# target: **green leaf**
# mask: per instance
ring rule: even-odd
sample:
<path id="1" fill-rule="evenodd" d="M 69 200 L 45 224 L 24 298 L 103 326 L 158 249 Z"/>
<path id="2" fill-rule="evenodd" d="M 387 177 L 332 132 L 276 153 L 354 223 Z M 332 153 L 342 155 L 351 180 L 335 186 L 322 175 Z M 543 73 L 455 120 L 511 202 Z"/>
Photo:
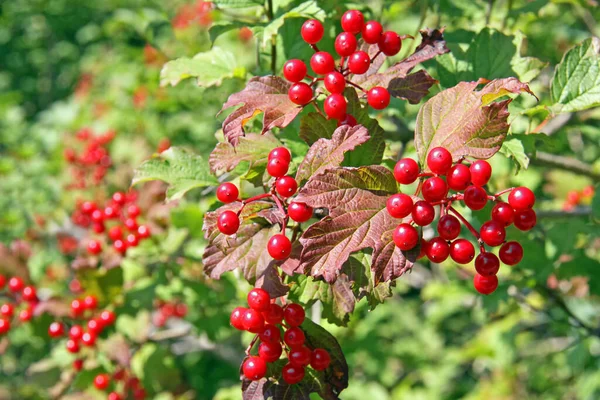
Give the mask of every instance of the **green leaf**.
<path id="1" fill-rule="evenodd" d="M 160 347 L 153 343 L 147 343 L 142 345 L 140 349 L 136 351 L 131 360 L 131 368 L 133 372 L 142 382 L 144 387 L 159 387 L 163 390 L 176 390 L 181 381 L 180 374 L 173 357 L 165 347 Z"/>
<path id="2" fill-rule="evenodd" d="M 325 17 L 325 13 L 318 5 L 317 1 L 311 0 L 302 3 L 290 10 L 278 16 L 266 26 L 265 26 L 263 34 L 263 46 L 264 46 L 271 42 L 273 36 L 277 35 L 278 31 L 284 24 L 286 19 L 291 18 L 298 18 L 317 19 L 323 21 Z"/>
<path id="3" fill-rule="evenodd" d="M 529 165 L 529 157 L 525 154 L 525 150 L 523 144 L 518 138 L 514 138 L 504 141 L 499 151 L 499 152 L 510 158 L 514 159 L 517 163 L 520 168 L 527 169 Z"/>
<path id="4" fill-rule="evenodd" d="M 337 127 L 337 121 L 333 119 L 328 119 L 320 113 L 314 112 L 310 112 L 302 117 L 300 120 L 300 126 L 298 134 L 308 145 L 311 145 L 321 138 L 331 139 L 333 133 Z"/>
<path id="5" fill-rule="evenodd" d="M 213 3 L 220 8 L 226 9 L 231 8 L 243 8 L 256 6 L 260 6 L 264 5 L 264 0 L 213 0 Z"/>
<path id="6" fill-rule="evenodd" d="M 182 198 L 185 193 L 190 190 L 195 188 L 218 185 L 218 181 L 210 174 L 208 163 L 200 156 L 195 155 L 177 147 L 172 147 L 156 157 L 146 161 L 135 170 L 132 185 L 153 180 L 160 180 L 169 184 L 166 195 L 168 200 L 176 200 Z"/>
<path id="7" fill-rule="evenodd" d="M 585 40 L 581 44 L 574 47 L 565 54 L 560 64 L 556 68 L 551 84 L 551 95 L 557 109 L 561 112 L 573 112 L 595 107 L 600 105 L 600 38 L 593 37 Z"/>
<path id="8" fill-rule="evenodd" d="M 211 50 L 197 54 L 192 58 L 181 58 L 167 62 L 162 68 L 160 77 L 162 86 L 170 85 L 175 86 L 182 80 L 190 78 L 195 78 L 198 85 L 203 87 L 216 86 L 220 85 L 223 79 L 238 76 L 243 77 L 246 73 L 241 70 L 237 71 L 237 61 L 235 56 L 230 52 L 218 47 L 213 47 Z"/>
<path id="9" fill-rule="evenodd" d="M 263 135 L 255 134 L 248 134 L 240 138 L 236 147 L 227 142 L 220 142 L 211 153 L 209 157 L 209 164 L 212 173 L 219 175 L 223 173 L 232 171 L 240 162 L 249 162 L 249 169 L 257 167 L 266 166 L 269 152 L 276 147 L 281 146 L 281 142 L 274 137 L 270 132 Z"/>

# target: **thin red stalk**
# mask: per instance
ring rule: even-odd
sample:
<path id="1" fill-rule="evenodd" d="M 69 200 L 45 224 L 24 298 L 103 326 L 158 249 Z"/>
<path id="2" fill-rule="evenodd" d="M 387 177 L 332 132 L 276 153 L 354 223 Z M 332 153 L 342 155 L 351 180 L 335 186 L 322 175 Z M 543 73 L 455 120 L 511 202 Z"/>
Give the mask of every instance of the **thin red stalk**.
<path id="1" fill-rule="evenodd" d="M 515 188 L 509 188 L 501 191 L 492 196 L 491 196 L 493 201 L 496 201 L 498 197 L 502 196 L 502 195 L 510 192 Z"/>
<path id="2" fill-rule="evenodd" d="M 316 52 L 319 52 L 319 49 L 317 45 L 316 44 L 312 44 L 310 45 L 312 49 Z"/>
<path id="3" fill-rule="evenodd" d="M 346 81 L 346 83 L 357 88 L 358 89 L 366 93 L 367 91 L 360 86 L 350 81 Z"/>
<path id="4" fill-rule="evenodd" d="M 345 58 L 346 57 L 341 57 L 339 66 L 340 72 L 343 71 L 344 64 Z"/>
<path id="5" fill-rule="evenodd" d="M 257 201 L 261 199 L 270 197 L 273 195 L 270 193 L 267 193 L 255 196 L 254 196 L 245 200 L 237 199 L 242 202 L 242 207 L 238 210 L 237 214 L 238 218 L 241 214 L 246 205 L 252 202 Z"/>
<path id="6" fill-rule="evenodd" d="M 448 211 L 450 211 L 456 215 L 456 216 L 467 228 L 477 239 L 479 242 L 480 238 L 479 232 L 477 232 L 471 224 L 456 210 L 451 206 L 447 208 L 450 210 Z"/>
<path id="7" fill-rule="evenodd" d="M 285 216 L 284 218 L 284 222 L 282 226 L 281 233 L 285 234 L 285 230 L 286 230 L 289 219 L 289 217 L 287 213 L 284 208 L 282 203 L 278 196 L 272 193 L 272 197 L 276 204 L 280 212 Z"/>
<path id="8" fill-rule="evenodd" d="M 431 172 L 426 172 L 428 173 L 420 173 L 418 176 L 418 178 L 425 177 L 430 177 L 435 176 L 435 174 Z"/>
<path id="9" fill-rule="evenodd" d="M 370 62 L 373 63 L 376 58 L 383 52 L 381 51 L 379 51 L 372 57 Z"/>
<path id="10" fill-rule="evenodd" d="M 414 196 L 418 196 L 420 193 L 423 183 L 423 182 L 424 181 L 420 180 L 418 185 L 415 191 L 415 192 Z"/>
<path id="11" fill-rule="evenodd" d="M 254 345 L 257 341 L 259 337 L 259 335 L 257 334 L 250 343 L 248 347 L 246 348 L 245 353 L 248 357 L 250 354 L 250 352 Z"/>

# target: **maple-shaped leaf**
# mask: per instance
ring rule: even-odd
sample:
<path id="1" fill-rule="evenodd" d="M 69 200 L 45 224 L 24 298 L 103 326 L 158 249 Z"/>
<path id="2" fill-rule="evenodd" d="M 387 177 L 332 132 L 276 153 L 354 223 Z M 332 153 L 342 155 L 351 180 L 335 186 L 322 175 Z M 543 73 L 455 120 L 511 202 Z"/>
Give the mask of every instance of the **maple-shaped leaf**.
<path id="1" fill-rule="evenodd" d="M 506 78 L 490 81 L 480 91 L 475 90 L 480 82 L 462 82 L 452 88 L 442 91 L 423 104 L 417 116 L 415 131 L 415 145 L 421 165 L 425 165 L 425 159 L 430 149 L 435 147 L 442 146 L 451 152 L 455 161 L 464 156 L 486 159 L 495 154 L 500 148 L 508 131 L 508 106 L 513 99 L 496 101 L 508 94 L 526 92 L 532 94 L 528 85 L 519 81 L 515 78 Z"/>
<path id="2" fill-rule="evenodd" d="M 333 133 L 337 127 L 337 120 L 325 118 L 322 114 L 315 112 L 310 112 L 302 117 L 300 121 L 300 126 L 298 134 L 308 145 L 311 145 L 321 138 L 331 139 Z"/>
<path id="3" fill-rule="evenodd" d="M 390 170 L 380 165 L 356 168 L 341 167 L 330 169 L 322 174 L 313 176 L 299 193 L 297 201 L 305 203 L 315 208 L 328 208 L 329 215 L 308 228 L 300 238 L 303 248 L 300 268 L 315 277 L 322 277 L 329 283 L 335 282 L 344 264 L 352 254 L 364 249 L 373 249 L 371 268 L 376 275 L 376 282 L 395 279 L 411 267 L 418 253 L 418 248 L 405 254 L 393 245 L 392 232 L 401 221 L 390 216 L 386 209 L 387 198 L 392 194 L 397 193 L 397 185 Z"/>
<path id="4" fill-rule="evenodd" d="M 239 138 L 238 144 L 234 147 L 231 143 L 225 142 L 219 142 L 209 156 L 209 164 L 212 173 L 218 175 L 223 173 L 232 171 L 236 166 L 242 162 L 248 162 L 250 168 L 266 166 L 269 152 L 274 148 L 281 146 L 281 143 L 272 134 L 268 133 L 261 135 L 251 133 L 243 137 Z"/>
<path id="5" fill-rule="evenodd" d="M 245 135 L 244 128 L 245 123 L 259 113 L 263 113 L 263 123 L 262 134 L 276 127 L 284 127 L 290 124 L 302 109 L 288 98 L 288 91 L 292 84 L 279 77 L 275 76 L 253 77 L 243 90 L 230 96 L 220 112 L 228 108 L 241 105 L 224 120 L 222 127 L 225 138 L 233 145 L 237 146 L 241 137 Z"/>
<path id="6" fill-rule="evenodd" d="M 429 93 L 429 89 L 435 84 L 439 82 L 434 79 L 424 70 L 421 70 L 414 73 L 412 73 L 404 77 L 398 77 L 391 79 L 387 88 L 390 94 L 395 97 L 404 99 L 413 104 L 417 104 Z"/>

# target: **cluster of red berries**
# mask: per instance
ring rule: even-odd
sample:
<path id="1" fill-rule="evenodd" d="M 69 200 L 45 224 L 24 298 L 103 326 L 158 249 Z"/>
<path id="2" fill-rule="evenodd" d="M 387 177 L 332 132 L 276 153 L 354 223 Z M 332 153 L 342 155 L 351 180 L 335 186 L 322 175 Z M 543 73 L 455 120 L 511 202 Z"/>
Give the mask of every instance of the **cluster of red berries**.
<path id="1" fill-rule="evenodd" d="M 106 173 L 112 162 L 107 146 L 115 138 L 115 132 L 110 130 L 101 135 L 96 136 L 90 128 L 83 128 L 75 134 L 76 139 L 85 144 L 78 155 L 76 149 L 69 147 L 65 148 L 64 153 L 64 157 L 71 167 L 71 172 L 74 181 L 67 188 L 82 189 L 99 184 L 103 180 Z"/>
<path id="2" fill-rule="evenodd" d="M 247 352 L 248 357 L 243 361 L 242 372 L 246 378 L 254 381 L 262 379 L 267 373 L 267 364 L 279 360 L 284 350 L 284 345 L 288 363 L 282 368 L 282 379 L 289 384 L 297 384 L 305 377 L 305 368 L 310 365 L 314 369 L 318 371 L 326 369 L 329 365 L 331 360 L 329 353 L 324 349 L 319 348 L 311 349 L 307 347 L 305 333 L 300 327 L 305 318 L 305 311 L 299 304 L 289 303 L 284 308 L 271 301 L 269 294 L 264 289 L 256 288 L 249 292 L 247 299 L 249 308 L 239 307 L 235 308 L 230 317 L 230 323 L 234 328 L 256 334 Z M 253 356 L 248 353 L 259 338 L 258 356 Z M 284 333 L 282 337 L 280 325 L 284 327 Z"/>
<path id="3" fill-rule="evenodd" d="M 374 59 L 381 54 L 388 56 L 396 55 L 400 51 L 402 44 L 402 38 L 394 31 L 384 31 L 382 25 L 376 21 L 365 22 L 363 14 L 356 10 L 349 10 L 342 15 L 341 22 L 343 32 L 338 35 L 335 40 L 335 50 L 340 57 L 338 63 L 330 53 L 318 49 L 317 44 L 322 38 L 324 34 L 323 24 L 317 20 L 306 20 L 301 29 L 301 35 L 305 42 L 311 45 L 315 53 L 311 58 L 310 65 L 313 72 L 320 77 L 308 75 L 307 66 L 302 60 L 296 59 L 289 60 L 284 64 L 283 71 L 284 77 L 293 84 L 290 88 L 288 94 L 290 100 L 301 106 L 305 106 L 314 100 L 314 90 L 318 82 L 322 81 L 325 88 L 329 93 L 324 102 L 324 111 L 329 118 L 350 123 L 354 120 L 347 112 L 347 102 L 343 94 L 346 86 L 352 86 L 366 93 L 367 101 L 370 106 L 378 110 L 386 108 L 390 101 L 390 94 L 386 88 L 378 86 L 366 91 L 357 84 L 348 79 L 348 75 L 362 75 L 368 71 Z M 372 58 L 367 51 L 359 50 L 359 41 L 358 34 L 366 44 L 378 46 L 378 51 Z M 309 79 L 310 83 L 302 82 L 305 78 Z"/>
<path id="4" fill-rule="evenodd" d="M 593 186 L 589 185 L 580 191 L 572 190 L 568 192 L 565 202 L 563 204 L 563 210 L 568 211 L 573 210 L 577 206 L 583 203 L 589 203 L 594 196 L 595 190 Z"/>
<path id="5" fill-rule="evenodd" d="M 432 261 L 438 263 L 445 261 L 449 257 L 459 264 L 469 264 L 475 258 L 476 273 L 474 279 L 475 290 L 483 294 L 490 294 L 498 287 L 497 273 L 501 262 L 512 266 L 520 262 L 523 256 L 523 247 L 516 241 L 506 241 L 506 228 L 512 224 L 519 230 L 528 231 L 536 225 L 536 213 L 532 208 L 535 202 L 535 194 L 526 187 L 511 188 L 489 196 L 484 188 L 492 174 L 492 168 L 486 160 L 477 160 L 465 166 L 465 159 L 453 164 L 451 152 L 439 146 L 429 151 L 426 162 L 429 172 L 422 172 L 416 161 L 410 158 L 402 158 L 396 165 L 393 172 L 396 180 L 402 184 L 411 184 L 420 179 L 415 195 L 421 194 L 422 200 L 415 201 L 411 196 L 401 193 L 393 195 L 387 201 L 387 210 L 392 217 L 397 218 L 411 217 L 411 221 L 399 224 L 393 233 L 393 239 L 397 247 L 404 251 L 414 249 L 421 241 L 421 256 L 426 256 Z M 483 224 L 478 231 L 451 205 L 457 201 L 461 201 L 472 210 L 482 210 L 490 200 L 495 203 L 491 211 L 491 219 Z M 436 217 L 435 206 L 439 206 L 439 217 L 437 227 L 438 236 L 428 241 L 420 239 L 420 235 L 415 226 L 423 227 L 431 224 Z M 474 235 L 478 242 L 480 253 L 476 258 L 474 244 L 463 238 L 459 238 L 461 223 Z M 500 246 L 499 256 L 485 250 L 485 245 L 492 247 Z M 501 201 L 499 196 L 508 193 L 508 202 Z M 457 192 L 449 196 L 449 190 Z"/>
<path id="6" fill-rule="evenodd" d="M 241 206 L 238 212 L 227 210 L 219 214 L 217 221 L 217 226 L 220 232 L 226 235 L 233 235 L 238 231 L 240 224 L 240 215 L 245 205 L 255 201 L 267 198 L 271 198 L 285 218 L 281 233 L 271 237 L 266 248 L 271 256 L 276 260 L 283 260 L 289 257 L 292 247 L 291 241 L 286 237 L 285 232 L 289 218 L 298 223 L 307 222 L 313 216 L 313 208 L 305 204 L 288 200 L 298 191 L 298 182 L 291 176 L 286 175 L 291 161 L 291 153 L 285 148 L 279 147 L 272 150 L 268 157 L 267 172 L 274 180 L 270 193 L 260 195 L 244 200 L 239 199 L 239 190 L 234 184 L 227 182 L 219 186 L 216 193 L 218 200 L 226 204 L 236 202 L 241 202 Z"/>
<path id="7" fill-rule="evenodd" d="M 0 294 L 4 291 L 7 286 L 8 289 L 5 294 L 11 301 L 5 303 L 0 306 L 0 336 L 8 333 L 14 323 L 18 321 L 24 323 L 30 321 L 33 316 L 34 309 L 38 302 L 36 290 L 34 286 L 26 285 L 20 277 L 11 277 L 8 281 L 4 275 L 0 274 Z M 12 321 L 16 317 L 19 319 Z"/>
<path id="8" fill-rule="evenodd" d="M 137 246 L 141 240 L 151 237 L 150 229 L 147 225 L 139 224 L 138 219 L 141 214 L 141 208 L 136 204 L 137 198 L 137 192 L 132 192 L 127 194 L 120 192 L 115 192 L 112 197 L 103 207 L 99 207 L 94 201 L 84 201 L 72 215 L 72 219 L 75 224 L 86 228 L 91 226 L 92 230 L 97 234 L 101 234 L 106 233 L 107 237 L 112 243 L 114 250 L 122 255 L 126 253 L 128 248 Z M 87 244 L 87 251 L 93 255 L 99 255 L 102 251 L 102 241 L 99 239 L 90 239 Z M 108 223 L 112 226 L 107 227 Z"/>
<path id="9" fill-rule="evenodd" d="M 194 4 L 186 4 L 180 7 L 172 21 L 172 25 L 175 30 L 182 30 L 191 26 L 194 22 L 202 27 L 211 27 L 213 20 L 211 13 L 213 8 L 213 2 L 199 0 Z"/>
<path id="10" fill-rule="evenodd" d="M 153 322 L 155 326 L 159 327 L 163 327 L 170 318 L 184 318 L 187 314 L 188 309 L 186 304 L 176 301 L 166 302 L 159 299 L 157 306 L 157 312 L 153 316 Z"/>
<path id="11" fill-rule="evenodd" d="M 119 369 L 111 376 L 108 374 L 104 373 L 96 375 L 94 379 L 94 386 L 101 391 L 108 391 L 111 385 L 114 387 L 120 385 L 122 389 L 122 395 L 117 391 L 113 391 L 108 394 L 107 400 L 123 400 L 127 398 L 131 395 L 134 400 L 144 400 L 146 397 L 146 391 L 141 385 L 140 380 L 125 369 Z"/>

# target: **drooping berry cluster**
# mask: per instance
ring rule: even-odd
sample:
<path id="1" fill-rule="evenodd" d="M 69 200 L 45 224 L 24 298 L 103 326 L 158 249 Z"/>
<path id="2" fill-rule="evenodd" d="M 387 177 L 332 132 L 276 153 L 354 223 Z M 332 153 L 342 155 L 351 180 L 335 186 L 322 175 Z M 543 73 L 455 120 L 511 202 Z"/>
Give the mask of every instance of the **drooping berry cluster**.
<path id="1" fill-rule="evenodd" d="M 146 397 L 146 392 L 138 378 L 133 375 L 132 372 L 125 369 L 119 369 L 111 375 L 113 377 L 106 373 L 97 374 L 94 378 L 94 386 L 101 391 L 107 391 L 111 389 L 121 389 L 112 391 L 107 395 L 107 400 L 124 400 L 129 398 L 129 394 L 135 400 L 144 400 Z"/>
<path id="2" fill-rule="evenodd" d="M 227 182 L 219 186 L 216 193 L 218 200 L 226 204 L 236 202 L 241 202 L 241 207 L 237 212 L 226 210 L 219 214 L 217 221 L 217 227 L 222 234 L 231 235 L 236 233 L 240 226 L 240 215 L 246 205 L 254 201 L 270 198 L 284 217 L 281 232 L 271 237 L 267 246 L 270 256 L 277 260 L 284 260 L 291 254 L 292 246 L 290 239 L 285 234 L 289 218 L 298 223 L 307 222 L 313 215 L 313 208 L 303 203 L 290 201 L 290 197 L 294 195 L 298 188 L 298 182 L 291 176 L 287 175 L 291 161 L 291 154 L 286 148 L 280 147 L 272 150 L 268 157 L 267 172 L 271 177 L 275 178 L 272 184 L 270 193 L 255 196 L 245 200 L 239 199 L 239 190 L 234 184 Z"/>
<path id="3" fill-rule="evenodd" d="M 410 222 L 400 223 L 393 233 L 394 244 L 404 251 L 411 250 L 421 243 L 421 255 L 426 255 L 431 261 L 439 263 L 444 261 L 449 257 L 459 264 L 468 264 L 474 259 L 477 272 L 474 277 L 474 285 L 477 291 L 483 294 L 490 294 L 498 287 L 497 273 L 501 262 L 512 266 L 520 262 L 523 256 L 523 247 L 516 241 L 506 241 L 506 227 L 513 224 L 518 230 L 527 231 L 536 225 L 536 213 L 532 208 L 535 202 L 535 195 L 530 189 L 523 187 L 507 189 L 490 196 L 484 188 L 492 174 L 492 168 L 486 160 L 478 160 L 467 165 L 464 159 L 454 164 L 451 153 L 443 147 L 436 147 L 429 152 L 426 161 L 429 172 L 422 172 L 414 159 L 406 158 L 399 160 L 394 169 L 395 179 L 402 184 L 411 184 L 420 179 L 415 195 L 421 195 L 422 199 L 416 200 L 406 194 L 401 193 L 393 195 L 387 201 L 387 210 L 393 218 L 410 218 Z M 491 211 L 491 219 L 484 223 L 478 231 L 451 205 L 459 200 L 472 210 L 482 210 L 490 200 L 495 203 Z M 439 207 L 439 217 L 437 225 L 438 236 L 428 241 L 420 238 L 420 234 L 416 227 L 422 227 L 430 225 L 436 217 L 435 206 Z M 479 246 L 480 254 L 475 258 L 475 251 L 473 244 L 465 238 L 459 238 L 462 223 L 476 238 Z M 500 246 L 499 257 L 485 249 L 485 245 L 492 247 Z M 508 202 L 501 201 L 500 196 L 508 193 Z M 457 192 L 450 195 L 449 191 Z"/>
<path id="4" fill-rule="evenodd" d="M 591 184 L 580 191 L 572 190 L 568 192 L 564 203 L 563 204 L 563 210 L 568 211 L 573 210 L 577 206 L 581 204 L 589 204 L 594 195 L 595 191 L 594 187 Z"/>
<path id="5" fill-rule="evenodd" d="M 288 361 L 282 369 L 282 379 L 289 384 L 295 384 L 301 382 L 305 375 L 305 368 L 309 366 L 318 371 L 326 369 L 329 365 L 331 360 L 329 353 L 325 349 L 317 348 L 312 349 L 307 346 L 305 333 L 300 326 L 305 320 L 305 311 L 299 304 L 290 303 L 283 307 L 273 302 L 266 291 L 257 287 L 248 293 L 247 300 L 249 308 L 239 307 L 235 308 L 230 317 L 230 324 L 237 329 L 257 334 L 246 351 L 247 357 L 242 366 L 242 372 L 247 379 L 255 381 L 265 377 L 267 370 L 267 363 L 272 363 L 280 359 L 285 349 L 286 357 Z M 259 339 L 258 355 L 250 355 L 250 352 Z M 282 336 L 281 327 L 285 328 Z"/>
<path id="6" fill-rule="evenodd" d="M 335 50 L 339 57 L 339 61 L 335 60 L 333 55 L 325 51 L 320 51 L 317 45 L 324 35 L 324 26 L 319 20 L 309 20 L 304 23 L 301 29 L 301 35 L 305 42 L 309 44 L 315 52 L 309 63 L 312 70 L 316 76 L 308 75 L 308 68 L 304 61 L 297 59 L 288 60 L 283 66 L 283 75 L 289 82 L 293 83 L 289 90 L 288 95 L 291 101 L 300 106 L 304 106 L 316 100 L 315 96 L 317 84 L 321 81 L 329 94 L 325 99 L 323 106 L 325 113 L 329 118 L 338 120 L 340 124 L 351 124 L 356 123 L 353 117 L 347 114 L 347 102 L 343 94 L 346 86 L 352 86 L 366 93 L 367 101 L 370 106 L 378 110 L 384 109 L 390 104 L 390 94 L 386 88 L 378 86 L 367 91 L 351 80 L 350 75 L 361 75 L 366 73 L 375 59 L 382 54 L 386 56 L 396 55 L 402 47 L 402 38 L 394 31 L 384 31 L 382 25 L 376 21 L 365 22 L 363 14 L 356 10 L 349 10 L 342 15 L 341 22 L 343 32 L 338 35 L 335 40 Z M 379 50 L 371 57 L 368 52 L 361 50 L 360 40 L 369 45 L 376 45 Z M 309 79 L 309 84 L 303 81 Z"/>
<path id="7" fill-rule="evenodd" d="M 14 325 L 18 323 L 26 323 L 31 320 L 34 314 L 34 309 L 38 303 L 38 299 L 35 286 L 25 285 L 24 281 L 18 277 L 12 277 L 8 279 L 0 273 L 0 293 L 7 297 L 8 301 L 0 305 L 0 336 L 7 334 Z"/>
<path id="8" fill-rule="evenodd" d="M 157 300 L 157 309 L 152 318 L 154 325 L 158 327 L 163 327 L 170 318 L 184 318 L 187 314 L 188 309 L 186 304 L 178 301 L 169 301 Z"/>
<path id="9" fill-rule="evenodd" d="M 67 188 L 82 189 L 101 183 L 112 162 L 107 145 L 115 138 L 115 131 L 110 130 L 101 135 L 95 135 L 91 129 L 87 128 L 83 128 L 75 134 L 76 139 L 84 144 L 79 153 L 72 147 L 65 148 L 64 153 L 65 160 L 70 164 L 73 181 Z"/>

